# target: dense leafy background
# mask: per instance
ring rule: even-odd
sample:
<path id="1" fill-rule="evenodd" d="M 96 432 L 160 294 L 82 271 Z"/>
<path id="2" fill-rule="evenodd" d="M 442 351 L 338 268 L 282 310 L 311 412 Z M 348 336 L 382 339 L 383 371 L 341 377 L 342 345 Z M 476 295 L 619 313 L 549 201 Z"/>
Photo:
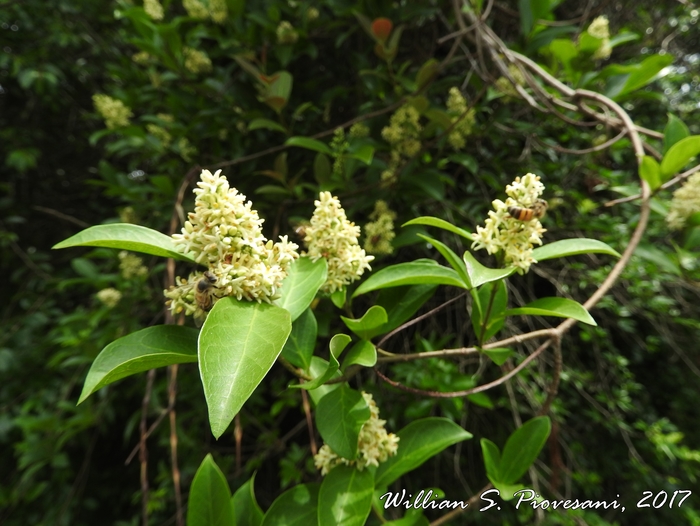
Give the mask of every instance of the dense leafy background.
<path id="1" fill-rule="evenodd" d="M 357 224 L 364 224 L 379 197 L 398 213 L 397 225 L 422 214 L 442 217 L 470 230 L 482 221 L 490 202 L 514 176 L 533 171 L 544 176 L 551 207 L 546 223 L 548 240 L 581 236 L 601 239 L 622 252 L 639 210 L 634 202 L 605 209 L 603 202 L 620 196 L 616 188 L 635 183 L 634 158 L 626 139 L 604 152 L 575 156 L 557 151 L 552 144 L 581 149 L 614 136 L 612 130 L 572 126 L 529 109 L 521 100 L 503 97 L 470 69 L 465 55 L 458 52 L 424 92 L 432 107 L 444 108 L 449 87 L 460 86 L 477 109 L 474 131 L 463 150 L 455 154 L 438 134 L 425 138 L 420 154 L 406 161 L 394 186 L 382 187 L 379 177 L 389 161 L 389 145 L 380 137 L 392 111 L 368 119 L 369 139 L 349 139 L 351 149 L 368 144 L 375 153 L 370 165 L 348 157 L 337 174 L 327 172 L 335 160 L 295 146 L 239 163 L 240 158 L 282 145 L 289 136 L 316 136 L 330 145 L 335 127 L 359 116 L 386 109 L 417 88 L 416 75 L 426 60 L 447 58 L 452 40 L 437 45 L 437 39 L 457 29 L 448 2 L 329 1 L 322 3 L 229 0 L 226 23 L 189 19 L 179 2 L 166 3 L 166 19 L 156 24 L 130 2 L 57 1 L 0 2 L 0 260 L 3 268 L 0 343 L 0 523 L 7 525 L 137 524 L 140 507 L 138 456 L 126 467 L 123 462 L 136 444 L 145 376 L 125 379 L 75 407 L 87 369 L 99 351 L 114 339 L 163 320 L 163 262 L 147 257 L 147 278 L 122 278 L 116 252 L 105 248 L 50 252 L 50 246 L 89 225 L 118 221 L 127 206 L 137 222 L 167 233 L 178 188 L 192 168 L 236 161 L 223 170 L 264 216 L 267 236 L 291 233 L 295 220 L 309 216 L 319 188 L 332 188 Z M 699 524 L 695 495 L 679 510 L 634 510 L 642 491 L 692 489 L 697 494 L 700 433 L 697 398 L 698 356 L 698 277 L 696 245 L 678 253 L 674 247 L 685 242 L 667 231 L 662 214 L 655 213 L 645 239 L 646 257 L 635 257 L 617 285 L 593 313 L 600 326 L 576 328 L 564 341 L 565 373 L 553 408 L 554 432 L 536 467 L 543 492 L 555 489 L 580 497 L 610 499 L 619 494 L 628 508 L 624 516 L 585 516 L 589 524 Z M 236 469 L 232 432 L 213 442 L 196 366 L 181 366 L 178 391 L 179 453 L 184 488 L 188 487 L 205 452 L 212 452 L 234 489 L 257 470 L 256 494 L 265 509 L 286 486 L 319 478 L 311 465 L 298 392 L 285 389 L 291 377 L 277 365 L 242 410 L 243 465 Z M 563 2 L 553 11 L 559 21 L 585 16 L 571 27 L 583 29 L 598 13 L 610 16 L 612 34 L 630 31 L 641 38 L 615 48 L 611 61 L 632 64 L 655 52 L 674 57 L 667 75 L 622 102 L 639 124 L 662 132 L 671 111 L 700 133 L 691 116 L 700 100 L 697 10 L 680 3 L 637 2 L 633 10 L 615 2 L 592 2 L 585 12 L 579 2 Z M 532 367 L 511 385 L 470 400 L 419 399 L 389 390 L 369 373 L 356 378 L 357 386 L 374 393 L 389 429 L 397 430 L 420 416 L 445 416 L 502 446 L 519 418 L 526 421 L 543 398 L 549 367 Z M 583 299 L 605 278 L 611 261 L 600 256 L 543 263 L 515 283 L 510 295 L 526 301 L 559 292 Z M 478 439 L 428 463 L 402 484 L 411 492 L 434 486 L 461 488 L 451 499 L 465 498 L 486 482 Z M 386 344 L 389 350 L 455 347 L 472 343 L 463 301 L 408 330 Z M 170 524 L 174 512 L 166 420 L 149 440 L 150 524 Z M 393 379 L 424 389 L 464 390 L 477 365 L 466 359 L 457 362 L 433 361 L 392 366 Z M 498 3 L 490 15 L 492 27 L 510 46 L 547 65 L 548 60 L 520 30 L 519 2 Z M 268 75 L 285 69 L 294 77 L 289 99 L 280 113 L 259 100 L 255 77 L 233 57 L 242 57 Z M 389 69 L 352 12 L 405 25 L 397 53 Z M 120 99 L 135 112 L 129 127 L 107 132 L 90 99 L 98 92 Z M 378 258 L 374 267 L 434 255 L 416 236 L 398 236 L 394 255 Z M 528 524 L 531 510 L 471 516 L 482 524 Z M 151 423 L 167 405 L 165 370 L 158 370 L 149 407 Z M 196 74 L 183 67 L 184 46 L 208 53 L 212 72 Z M 123 299 L 111 310 L 94 297 L 106 287 L 118 288 Z M 296 42 L 279 43 L 277 28 L 286 19 L 297 30 Z M 321 335 L 332 336 L 337 318 L 318 316 Z M 168 129 L 169 142 L 149 132 L 149 123 Z M 452 298 L 454 293 L 439 289 L 428 307 Z M 154 57 L 145 64 L 134 63 L 131 55 L 146 50 Z M 439 239 L 463 251 L 459 238 L 446 234 Z M 252 126 L 256 118 L 276 122 L 272 129 Z M 571 524 L 571 519 L 548 514 L 549 523 Z M 365 311 L 370 299 L 355 302 L 355 315 Z M 668 205 L 669 191 L 660 194 L 659 205 Z M 317 312 L 333 312 L 329 300 Z M 172 114 L 172 124 L 157 117 Z"/>

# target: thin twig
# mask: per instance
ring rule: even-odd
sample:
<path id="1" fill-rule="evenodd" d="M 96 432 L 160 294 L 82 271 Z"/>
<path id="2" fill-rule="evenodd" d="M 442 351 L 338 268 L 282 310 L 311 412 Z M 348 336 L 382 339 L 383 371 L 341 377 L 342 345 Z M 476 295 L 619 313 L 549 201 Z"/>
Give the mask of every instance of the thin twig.
<path id="1" fill-rule="evenodd" d="M 147 460 L 148 456 L 146 444 L 146 426 L 151 394 L 155 378 L 156 369 L 150 369 L 147 375 L 147 383 L 142 403 L 142 413 L 140 423 L 140 435 L 139 450 L 140 472 L 142 511 L 142 526 L 148 526 L 148 503 L 149 499 L 148 464 Z"/>
<path id="2" fill-rule="evenodd" d="M 83 228 L 87 228 L 91 226 L 91 225 L 81 220 L 74 217 L 53 209 L 41 206 L 33 206 L 32 209 L 49 214 L 72 223 Z"/>

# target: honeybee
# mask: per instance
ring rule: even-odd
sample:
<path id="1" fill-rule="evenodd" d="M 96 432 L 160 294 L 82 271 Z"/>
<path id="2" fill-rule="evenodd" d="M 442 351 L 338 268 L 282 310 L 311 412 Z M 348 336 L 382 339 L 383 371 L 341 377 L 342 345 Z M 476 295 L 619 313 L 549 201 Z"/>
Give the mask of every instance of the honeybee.
<path id="1" fill-rule="evenodd" d="M 517 207 L 513 206 L 508 208 L 508 212 L 511 217 L 519 221 L 526 222 L 536 218 L 540 219 L 544 216 L 548 207 L 548 203 L 543 199 L 538 199 L 531 207 L 525 208 Z"/>
<path id="2" fill-rule="evenodd" d="M 195 284 L 195 301 L 198 307 L 205 312 L 211 310 L 212 306 L 213 306 L 216 288 L 215 284 L 217 281 L 217 277 L 210 271 L 206 271 L 201 279 Z"/>

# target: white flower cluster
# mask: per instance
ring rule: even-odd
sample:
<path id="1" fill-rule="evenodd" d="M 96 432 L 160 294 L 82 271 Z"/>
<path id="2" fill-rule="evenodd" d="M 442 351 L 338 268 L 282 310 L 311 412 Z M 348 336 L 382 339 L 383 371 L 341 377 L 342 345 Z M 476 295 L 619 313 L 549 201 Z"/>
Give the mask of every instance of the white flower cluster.
<path id="1" fill-rule="evenodd" d="M 162 20 L 164 16 L 164 11 L 163 7 L 158 0 L 144 0 L 144 9 L 147 15 L 152 19 L 156 21 Z"/>
<path id="2" fill-rule="evenodd" d="M 466 138 L 471 134 L 473 125 L 475 120 L 475 109 L 469 109 L 466 100 L 457 87 L 452 87 L 449 91 L 449 95 L 447 103 L 448 114 L 455 125 L 452 130 L 448 135 L 447 139 L 452 148 L 456 150 L 464 148 L 466 144 Z"/>
<path id="3" fill-rule="evenodd" d="M 141 279 L 146 277 L 148 274 L 148 268 L 143 265 L 143 259 L 127 251 L 120 251 L 118 257 L 120 261 L 119 266 L 120 272 L 123 278 L 128 279 L 137 278 Z"/>
<path id="4" fill-rule="evenodd" d="M 216 23 L 220 24 L 226 21 L 228 14 L 228 8 L 225 0 L 208 0 L 207 6 L 199 0 L 183 0 L 183 5 L 189 16 L 196 19 L 203 20 L 210 18 Z"/>
<path id="5" fill-rule="evenodd" d="M 395 237 L 394 226 L 394 219 L 396 219 L 396 213 L 389 208 L 386 202 L 382 200 L 378 200 L 375 204 L 375 209 L 369 216 L 373 221 L 366 224 L 364 228 L 365 234 L 365 239 L 364 248 L 366 252 L 374 254 L 391 254 L 393 251 L 392 241 Z"/>
<path id="6" fill-rule="evenodd" d="M 607 17 L 603 15 L 594 19 L 586 31 L 591 35 L 602 40 L 600 47 L 595 52 L 592 58 L 598 60 L 604 60 L 609 58 L 612 51 L 612 47 L 610 43 L 610 39 L 609 22 Z"/>
<path id="7" fill-rule="evenodd" d="M 472 234 L 473 243 L 471 249 L 476 250 L 485 248 L 489 254 L 503 253 L 503 260 L 506 265 L 515 266 L 521 275 L 529 269 L 530 265 L 537 262 L 532 257 L 533 244 L 542 245 L 542 235 L 545 231 L 536 215 L 526 221 L 521 221 L 511 216 L 508 211 L 509 207 L 529 208 L 536 204 L 544 190 L 544 186 L 539 176 L 529 173 L 522 177 L 516 177 L 514 182 L 506 187 L 507 199 L 505 203 L 497 198 L 492 203 L 494 210 L 490 211 L 484 227 L 478 225 L 477 232 Z"/>
<path id="8" fill-rule="evenodd" d="M 103 118 L 108 129 L 114 129 L 119 127 L 128 126 L 130 123 L 130 119 L 133 115 L 132 110 L 120 100 L 116 99 L 104 94 L 95 94 L 92 98 L 95 109 Z"/>
<path id="9" fill-rule="evenodd" d="M 319 198 L 315 203 L 316 208 L 310 221 L 310 225 L 305 228 L 305 236 L 304 241 L 307 248 L 306 253 L 314 262 L 323 257 L 328 261 L 327 281 L 321 288 L 322 292 L 332 293 L 351 283 L 360 277 L 366 269 L 371 269 L 369 264 L 375 257 L 366 254 L 359 245 L 360 227 L 349 221 L 337 197 L 333 197 L 330 192 L 321 192 Z"/>
<path id="10" fill-rule="evenodd" d="M 700 173 L 696 173 L 689 177 L 686 183 L 674 192 L 669 212 L 666 218 L 668 226 L 673 230 L 678 230 L 683 228 L 687 220 L 695 213 L 700 213 Z"/>
<path id="11" fill-rule="evenodd" d="M 96 296 L 99 301 L 103 304 L 110 309 L 115 307 L 120 301 L 122 296 L 121 292 L 114 288 L 106 288 L 97 292 Z"/>
<path id="12" fill-rule="evenodd" d="M 332 468 L 340 464 L 355 465 L 360 471 L 369 465 L 378 466 L 380 462 L 386 461 L 389 456 L 395 455 L 398 449 L 399 437 L 391 433 L 387 433 L 384 427 L 386 421 L 379 419 L 379 410 L 370 393 L 362 392 L 363 397 L 369 406 L 371 415 L 368 421 L 363 425 L 358 438 L 358 457 L 354 460 L 349 460 L 339 456 L 325 443 L 314 457 L 315 467 L 321 470 L 322 475 L 326 475 Z"/>
<path id="13" fill-rule="evenodd" d="M 246 197 L 230 186 L 220 170 L 213 174 L 207 170 L 203 170 L 195 191 L 195 212 L 189 214 L 181 233 L 172 235 L 177 249 L 184 253 L 192 252 L 196 261 L 209 267 L 209 272 L 215 279 L 206 290 L 211 305 L 223 296 L 234 296 L 238 299 L 270 303 L 279 296 L 279 290 L 291 262 L 298 257 L 296 244 L 287 240 L 287 236 L 281 236 L 279 242 L 267 241 L 262 232 L 263 219 L 259 218 L 250 201 L 246 202 Z M 205 318 L 207 308 L 197 301 L 197 292 L 205 293 L 195 288 L 203 278 L 203 273 L 192 273 L 187 280 L 178 278 L 179 285 L 165 292 L 173 313 L 185 312 L 199 318 Z"/>
<path id="14" fill-rule="evenodd" d="M 194 74 L 210 72 L 212 68 L 212 63 L 209 57 L 203 52 L 193 48 L 187 47 L 183 47 L 183 53 L 185 60 L 184 64 L 186 69 Z"/>

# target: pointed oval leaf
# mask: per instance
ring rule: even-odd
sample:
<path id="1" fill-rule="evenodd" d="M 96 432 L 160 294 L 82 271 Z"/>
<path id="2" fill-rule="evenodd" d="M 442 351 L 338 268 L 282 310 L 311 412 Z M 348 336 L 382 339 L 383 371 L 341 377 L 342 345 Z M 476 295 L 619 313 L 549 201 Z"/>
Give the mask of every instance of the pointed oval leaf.
<path id="1" fill-rule="evenodd" d="M 421 234 L 416 234 L 422 239 L 428 242 L 440 252 L 450 265 L 458 274 L 463 280 L 466 285 L 469 281 L 464 263 L 455 252 L 443 243 L 431 237 Z"/>
<path id="2" fill-rule="evenodd" d="M 415 421 L 405 427 L 396 434 L 400 439 L 397 454 L 380 465 L 375 474 L 376 487 L 380 488 L 387 486 L 404 474 L 416 468 L 433 456 L 455 443 L 472 438 L 472 435 L 447 418 L 431 417 Z"/>
<path id="3" fill-rule="evenodd" d="M 693 135 L 680 140 L 673 145 L 663 157 L 661 164 L 661 176 L 663 183 L 672 176 L 679 171 L 694 157 L 700 154 L 700 135 Z"/>
<path id="4" fill-rule="evenodd" d="M 371 509 L 371 505 L 374 488 L 373 474 L 368 468 L 361 471 L 351 466 L 340 465 L 335 467 L 325 476 L 319 492 L 318 519 L 318 525 L 351 526 L 360 526 L 364 525 Z"/>
<path id="5" fill-rule="evenodd" d="M 318 430 L 325 443 L 338 455 L 349 460 L 355 460 L 357 455 L 359 434 L 362 427 L 371 415 L 369 407 L 361 393 L 344 385 L 329 393 L 320 400 L 317 407 L 315 417 Z"/>
<path id="6" fill-rule="evenodd" d="M 346 346 L 350 343 L 351 339 L 348 335 L 342 334 L 337 334 L 331 339 L 330 346 L 330 360 L 326 369 L 321 375 L 316 377 L 310 381 L 295 385 L 290 385 L 289 388 L 301 388 L 307 390 L 311 390 L 316 389 L 321 386 L 335 375 L 339 368 L 339 363 L 337 358 L 342 352 Z"/>
<path id="7" fill-rule="evenodd" d="M 614 97 L 616 98 L 620 96 L 631 92 L 644 86 L 656 78 L 662 70 L 668 66 L 673 62 L 674 58 L 671 54 L 664 55 L 656 54 L 645 59 L 639 64 L 635 66 L 633 70 L 629 75 L 625 83 L 620 92 Z"/>
<path id="8" fill-rule="evenodd" d="M 274 131 L 278 131 L 283 133 L 287 133 L 287 130 L 280 124 L 271 120 L 263 118 L 258 118 L 251 121 L 248 125 L 248 130 L 263 129 L 268 129 Z"/>
<path id="9" fill-rule="evenodd" d="M 225 477 L 212 458 L 211 454 L 207 454 L 197 471 L 193 480 L 188 501 L 187 522 L 188 526 L 233 526 L 234 517 L 231 506 L 231 493 Z"/>
<path id="10" fill-rule="evenodd" d="M 282 351 L 282 356 L 292 364 L 305 370 L 309 368 L 311 364 L 311 358 L 313 354 L 316 342 L 317 332 L 317 321 L 311 309 L 307 309 L 304 313 L 293 322 L 291 333 Z"/>
<path id="11" fill-rule="evenodd" d="M 504 484 L 515 484 L 525 473 L 536 459 L 545 443 L 551 431 L 551 423 L 548 417 L 542 416 L 531 419 L 515 431 L 508 439 L 502 453 L 500 462 L 499 481 Z"/>
<path id="12" fill-rule="evenodd" d="M 491 349 L 483 349 L 482 352 L 490 358 L 496 365 L 501 366 L 513 353 L 512 349 L 508 348 L 493 348 Z"/>
<path id="13" fill-rule="evenodd" d="M 312 390 L 308 390 L 311 399 L 316 406 L 325 395 L 334 390 L 340 388 L 341 383 L 334 383 L 332 384 L 323 384 Z M 310 368 L 306 371 L 312 378 L 316 378 L 322 375 L 329 367 L 329 362 L 318 356 L 312 356 Z M 340 371 L 336 370 L 329 379 L 334 379 L 342 377 Z"/>
<path id="14" fill-rule="evenodd" d="M 501 456 L 500 451 L 497 445 L 491 441 L 483 437 L 480 441 L 484 463 L 487 475 L 490 480 L 500 480 L 500 476 Z"/>
<path id="15" fill-rule="evenodd" d="M 426 301 L 431 298 L 438 286 L 432 285 L 415 285 L 411 286 L 395 287 L 381 290 L 377 297 L 376 304 L 384 307 L 387 312 L 388 320 L 387 324 L 377 329 L 377 333 L 372 335 L 372 338 L 378 334 L 388 333 L 411 318 Z"/>
<path id="16" fill-rule="evenodd" d="M 642 158 L 639 168 L 639 175 L 643 180 L 647 182 L 652 190 L 657 189 L 661 184 L 660 166 L 656 159 L 647 155 Z"/>
<path id="17" fill-rule="evenodd" d="M 333 152 L 329 146 L 322 142 L 308 137 L 295 136 L 295 137 L 288 138 L 284 145 L 291 146 L 295 146 L 304 148 L 308 149 L 329 155 L 333 155 Z"/>
<path id="18" fill-rule="evenodd" d="M 575 319 L 584 323 L 595 326 L 597 324 L 590 314 L 579 302 L 565 298 L 549 297 L 536 300 L 520 308 L 512 309 L 506 311 L 506 316 L 523 315 L 551 316 Z"/>
<path id="19" fill-rule="evenodd" d="M 556 241 L 534 249 L 532 256 L 537 262 L 549 259 L 589 253 L 601 253 L 611 255 L 619 258 L 620 254 L 607 244 L 599 240 L 584 238 L 578 238 L 574 239 L 568 239 Z"/>
<path id="20" fill-rule="evenodd" d="M 350 330 L 362 338 L 367 340 L 371 338 L 377 328 L 387 323 L 388 319 L 387 314 L 384 308 L 380 306 L 374 305 L 359 319 L 352 319 L 342 316 L 341 319 Z"/>
<path id="21" fill-rule="evenodd" d="M 201 330 L 199 340 L 199 368 L 207 404 L 212 432 L 218 440 L 240 409 L 271 368 L 281 351 L 291 331 L 291 321 L 289 312 L 279 307 L 262 303 L 241 302 L 227 296 L 216 302 Z"/>
<path id="22" fill-rule="evenodd" d="M 197 361 L 197 340 L 199 333 L 196 329 L 173 325 L 160 325 L 143 329 L 118 339 L 106 346 L 95 359 L 87 375 L 78 403 L 82 403 L 90 394 L 105 386 L 125 377 L 159 367 L 184 363 L 193 363 Z"/>
<path id="23" fill-rule="evenodd" d="M 690 131 L 683 121 L 674 115 L 669 113 L 668 116 L 668 122 L 664 130 L 663 149 L 664 155 L 674 144 L 690 135 Z"/>
<path id="24" fill-rule="evenodd" d="M 424 225 L 437 227 L 451 232 L 461 236 L 470 241 L 472 241 L 471 233 L 448 222 L 442 219 L 430 216 L 423 216 L 411 220 L 403 224 L 402 227 L 413 225 Z"/>
<path id="25" fill-rule="evenodd" d="M 262 522 L 262 526 L 308 526 L 317 524 L 318 504 L 318 497 L 321 484 L 315 483 L 310 484 L 300 484 L 286 491 L 276 499 L 275 499 L 266 513 Z M 241 526 L 238 522 L 235 526 Z"/>
<path id="26" fill-rule="evenodd" d="M 296 320 L 309 306 L 314 299 L 319 288 L 325 283 L 327 275 L 327 262 L 323 257 L 313 263 L 309 257 L 300 257 L 290 265 L 287 276 L 282 285 L 280 292 L 281 296 L 275 303 L 290 312 L 292 321 Z"/>
<path id="27" fill-rule="evenodd" d="M 354 345 L 347 353 L 342 365 L 342 369 L 344 370 L 351 365 L 360 365 L 366 367 L 373 367 L 377 361 L 377 355 L 375 346 L 370 342 L 366 340 L 361 340 Z"/>
<path id="28" fill-rule="evenodd" d="M 516 267 L 509 267 L 502 269 L 494 269 L 486 267 L 477 261 L 469 251 L 466 251 L 463 256 L 466 267 L 466 271 L 468 276 L 467 288 L 477 288 L 486 283 L 502 279 L 511 275 L 516 271 Z"/>
<path id="29" fill-rule="evenodd" d="M 453 269 L 442 266 L 431 260 L 422 259 L 411 262 L 398 264 L 383 269 L 372 275 L 354 291 L 353 297 L 375 290 L 404 285 L 437 284 L 450 285 L 462 288 L 466 288 L 460 277 Z"/>
<path id="30" fill-rule="evenodd" d="M 368 144 L 363 144 L 358 147 L 354 148 L 350 148 L 348 152 L 348 156 L 359 160 L 363 162 L 365 165 L 371 165 L 374 154 L 375 148 Z"/>
<path id="31" fill-rule="evenodd" d="M 337 290 L 330 294 L 330 298 L 332 302 L 337 308 L 342 309 L 345 304 L 346 300 L 347 293 L 347 289 L 348 288 L 344 287 L 338 290 Z"/>
<path id="32" fill-rule="evenodd" d="M 113 224 L 92 226 L 53 246 L 53 249 L 59 249 L 80 246 L 89 246 L 115 248 L 175 259 L 194 263 L 194 259 L 189 255 L 178 252 L 171 237 L 146 227 L 127 223 L 117 223 Z"/>
<path id="33" fill-rule="evenodd" d="M 255 497 L 254 488 L 255 473 L 252 477 L 236 490 L 231 499 L 231 507 L 234 514 L 234 526 L 260 526 L 264 515 Z"/>

